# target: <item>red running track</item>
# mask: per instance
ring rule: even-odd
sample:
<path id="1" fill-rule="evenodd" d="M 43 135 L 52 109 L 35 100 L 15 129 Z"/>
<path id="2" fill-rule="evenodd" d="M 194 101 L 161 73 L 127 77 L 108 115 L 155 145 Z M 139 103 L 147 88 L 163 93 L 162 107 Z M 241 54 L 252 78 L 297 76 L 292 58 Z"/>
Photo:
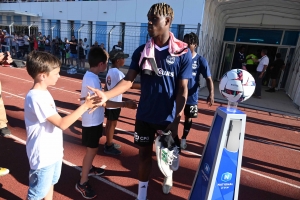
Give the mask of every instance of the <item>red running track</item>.
<path id="1" fill-rule="evenodd" d="M 283 199 L 300 199 L 300 119 L 251 109 L 239 108 L 247 114 L 246 134 L 245 138 L 240 185 L 239 200 L 270 199 L 274 200 Z M 23 117 L 24 97 L 33 84 L 25 69 L 11 68 L 0 68 L 0 77 L 3 89 L 2 94 L 5 104 L 9 125 L 13 135 L 9 138 L 0 138 L 0 166 L 10 168 L 10 174 L 0 178 L 0 199 L 25 199 L 27 192 L 29 164 L 27 159 L 25 145 L 26 135 Z M 117 126 L 115 141 L 121 145 L 122 154 L 118 156 L 109 156 L 103 153 L 103 146 L 106 137 L 101 137 L 99 150 L 93 164 L 97 166 L 106 166 L 106 172 L 101 176 L 90 178 L 90 182 L 98 195 L 97 199 L 119 199 L 130 200 L 135 199 L 137 192 L 137 174 L 138 148 L 133 143 L 134 120 L 136 111 L 128 109 L 122 109 L 121 116 Z M 194 122 L 188 140 L 188 149 L 182 152 L 179 170 L 173 174 L 174 184 L 170 194 L 166 195 L 162 193 L 163 176 L 157 167 L 155 154 L 153 150 L 153 169 L 147 195 L 149 199 L 180 200 L 188 198 L 192 183 L 201 158 L 201 155 L 216 108 L 222 104 L 216 103 L 209 109 L 204 101 L 198 100 L 199 117 Z M 54 199 L 83 199 L 79 193 L 75 191 L 75 184 L 78 180 L 83 157 L 86 149 L 81 145 L 81 123 L 80 119 L 64 132 L 64 163 L 60 180 L 55 187 Z M 62 75 L 56 86 L 49 87 L 61 115 L 67 114 L 78 107 L 78 98 L 80 94 L 82 75 L 71 75 L 61 72 Z M 126 98 L 138 100 L 140 92 L 136 90 L 130 90 L 123 95 Z M 183 127 L 181 123 L 178 131 L 181 135 Z"/>

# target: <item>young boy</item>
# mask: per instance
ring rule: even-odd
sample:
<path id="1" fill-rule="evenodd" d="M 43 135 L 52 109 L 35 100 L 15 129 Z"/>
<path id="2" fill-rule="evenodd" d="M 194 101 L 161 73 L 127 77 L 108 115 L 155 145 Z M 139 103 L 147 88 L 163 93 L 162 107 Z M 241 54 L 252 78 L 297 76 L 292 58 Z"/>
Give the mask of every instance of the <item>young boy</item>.
<path id="1" fill-rule="evenodd" d="M 197 54 L 195 50 L 199 44 L 198 36 L 192 32 L 184 36 L 184 42 L 188 44 L 189 49 L 191 50 L 192 56 L 192 78 L 188 82 L 188 96 L 186 104 L 184 110 L 185 119 L 183 133 L 181 140 L 181 145 L 180 145 L 182 149 L 186 149 L 187 145 L 186 143 L 186 139 L 191 127 L 192 123 L 192 118 L 197 118 L 198 112 L 197 103 L 198 105 L 198 89 L 200 86 L 200 73 L 206 80 L 206 82 L 209 93 L 207 100 L 209 107 L 214 103 L 214 87 L 213 82 L 211 78 L 210 67 L 209 69 L 208 63 L 205 58 Z"/>
<path id="2" fill-rule="evenodd" d="M 139 185 L 138 188 L 138 200 L 145 200 L 147 197 L 147 191 L 152 165 L 152 155 L 153 143 L 155 135 L 158 130 L 170 130 L 174 137 L 178 137 L 178 127 L 188 93 L 187 83 L 192 73 L 191 64 L 192 66 L 192 58 L 191 53 L 186 44 L 176 39 L 170 31 L 170 26 L 174 17 L 173 9 L 168 4 L 162 3 L 153 4 L 148 13 L 148 32 L 151 39 L 144 45 L 137 48 L 133 54 L 130 68 L 124 79 L 119 82 L 113 89 L 105 92 L 89 88 L 102 98 L 100 105 L 108 99 L 123 93 L 132 86 L 137 74 L 141 74 L 141 94 L 136 117 L 134 141 L 139 147 L 138 172 Z M 173 183 L 172 176 L 164 177 L 163 189 L 163 193 L 168 194 L 172 187 Z"/>
<path id="3" fill-rule="evenodd" d="M 86 111 L 94 107 L 96 103 L 95 99 L 88 95 L 85 102 L 81 106 L 68 116 L 62 118 L 58 113 L 53 99 L 46 87 L 55 85 L 59 77 L 60 68 L 61 64 L 58 58 L 50 54 L 51 53 L 33 51 L 28 55 L 26 64 L 28 74 L 33 78 L 34 82 L 32 89 L 26 94 L 24 109 L 24 116 L 27 135 L 26 150 L 30 165 L 29 180 L 29 186 L 27 199 L 40 199 L 51 200 L 53 196 L 53 191 L 54 185 L 58 182 L 61 172 L 63 153 L 63 135 L 62 130 L 66 129 L 72 124 Z"/>
<path id="4" fill-rule="evenodd" d="M 106 108 L 105 111 L 105 115 L 107 119 L 105 131 L 106 133 L 106 143 L 104 149 L 105 154 L 117 155 L 121 154 L 121 151 L 117 148 L 121 148 L 119 144 L 113 143 L 113 137 L 115 129 L 121 110 L 121 108 Z M 124 51 L 115 49 L 110 52 L 109 57 L 112 63 L 112 67 L 109 70 L 106 77 L 106 84 L 105 89 L 108 90 L 112 89 L 118 82 L 122 80 L 125 76 L 119 69 L 120 67 L 124 66 L 125 62 L 125 58 L 128 58 L 128 55 L 123 53 L 123 52 Z M 121 102 L 122 100 L 122 94 L 119 95 L 110 99 L 112 101 Z"/>
<path id="5" fill-rule="evenodd" d="M 99 107 L 90 114 L 86 111 L 82 116 L 82 144 L 87 147 L 85 156 L 83 160 L 82 167 L 81 177 L 79 181 L 75 187 L 77 191 L 81 193 L 84 198 L 89 199 L 95 198 L 97 196 L 88 182 L 88 176 L 99 175 L 104 174 L 104 169 L 95 167 L 92 164 L 95 157 L 97 153 L 99 145 L 99 140 L 102 135 L 103 130 L 104 112 L 104 107 Z M 107 52 L 100 47 L 91 47 L 88 57 L 88 61 L 90 66 L 90 70 L 85 73 L 82 83 L 81 96 L 83 98 L 88 95 L 88 91 L 87 86 L 91 86 L 100 90 L 102 90 L 101 82 L 98 76 L 99 73 L 105 71 L 107 67 L 108 57 Z M 107 107 L 111 107 L 115 108 L 122 107 L 126 107 L 136 109 L 137 105 L 133 101 L 119 102 L 108 101 L 107 103 L 102 106 Z"/>

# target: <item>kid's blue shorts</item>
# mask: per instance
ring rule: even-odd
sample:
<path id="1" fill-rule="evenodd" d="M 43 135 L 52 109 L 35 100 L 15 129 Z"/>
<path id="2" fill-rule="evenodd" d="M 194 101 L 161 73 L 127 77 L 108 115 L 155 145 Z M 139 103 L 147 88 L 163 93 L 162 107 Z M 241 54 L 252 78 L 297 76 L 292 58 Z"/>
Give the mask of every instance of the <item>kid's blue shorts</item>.
<path id="1" fill-rule="evenodd" d="M 29 200 L 33 200 L 42 199 L 46 196 L 50 189 L 52 185 L 55 185 L 58 181 L 60 177 L 61 173 L 62 164 L 62 160 L 59 161 L 53 164 L 40 169 L 32 170 L 32 168 L 29 172 L 29 186 L 27 198 Z"/>

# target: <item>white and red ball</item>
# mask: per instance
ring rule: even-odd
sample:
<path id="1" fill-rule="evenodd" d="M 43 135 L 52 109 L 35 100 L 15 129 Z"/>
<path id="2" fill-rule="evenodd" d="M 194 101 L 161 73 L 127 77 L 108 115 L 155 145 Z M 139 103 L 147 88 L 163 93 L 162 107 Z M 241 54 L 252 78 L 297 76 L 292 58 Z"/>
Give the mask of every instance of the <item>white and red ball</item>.
<path id="1" fill-rule="evenodd" d="M 253 94 L 255 90 L 255 85 L 256 87 L 255 81 L 253 77 L 248 71 L 239 69 L 234 69 L 225 73 L 221 79 L 220 83 L 219 84 L 219 90 L 223 97 L 225 97 L 228 101 L 233 102 L 241 102 L 245 101 L 250 98 Z"/>

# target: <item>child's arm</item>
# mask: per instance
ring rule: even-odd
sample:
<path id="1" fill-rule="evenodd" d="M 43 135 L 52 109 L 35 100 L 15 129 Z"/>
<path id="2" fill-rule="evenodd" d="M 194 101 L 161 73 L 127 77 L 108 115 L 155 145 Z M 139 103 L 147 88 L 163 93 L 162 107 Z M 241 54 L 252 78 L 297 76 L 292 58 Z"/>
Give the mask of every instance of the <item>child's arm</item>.
<path id="1" fill-rule="evenodd" d="M 70 125 L 71 125 L 85 112 L 89 109 L 91 109 L 96 106 L 94 105 L 96 104 L 98 99 L 94 96 L 90 96 L 89 92 L 88 95 L 86 98 L 86 99 L 85 103 L 84 103 L 72 113 L 62 118 L 58 113 L 51 116 L 46 119 L 54 125 L 63 130 L 67 129 Z"/>
<path id="2" fill-rule="evenodd" d="M 141 89 L 141 84 L 139 83 L 134 82 L 132 85 L 131 89 Z"/>

